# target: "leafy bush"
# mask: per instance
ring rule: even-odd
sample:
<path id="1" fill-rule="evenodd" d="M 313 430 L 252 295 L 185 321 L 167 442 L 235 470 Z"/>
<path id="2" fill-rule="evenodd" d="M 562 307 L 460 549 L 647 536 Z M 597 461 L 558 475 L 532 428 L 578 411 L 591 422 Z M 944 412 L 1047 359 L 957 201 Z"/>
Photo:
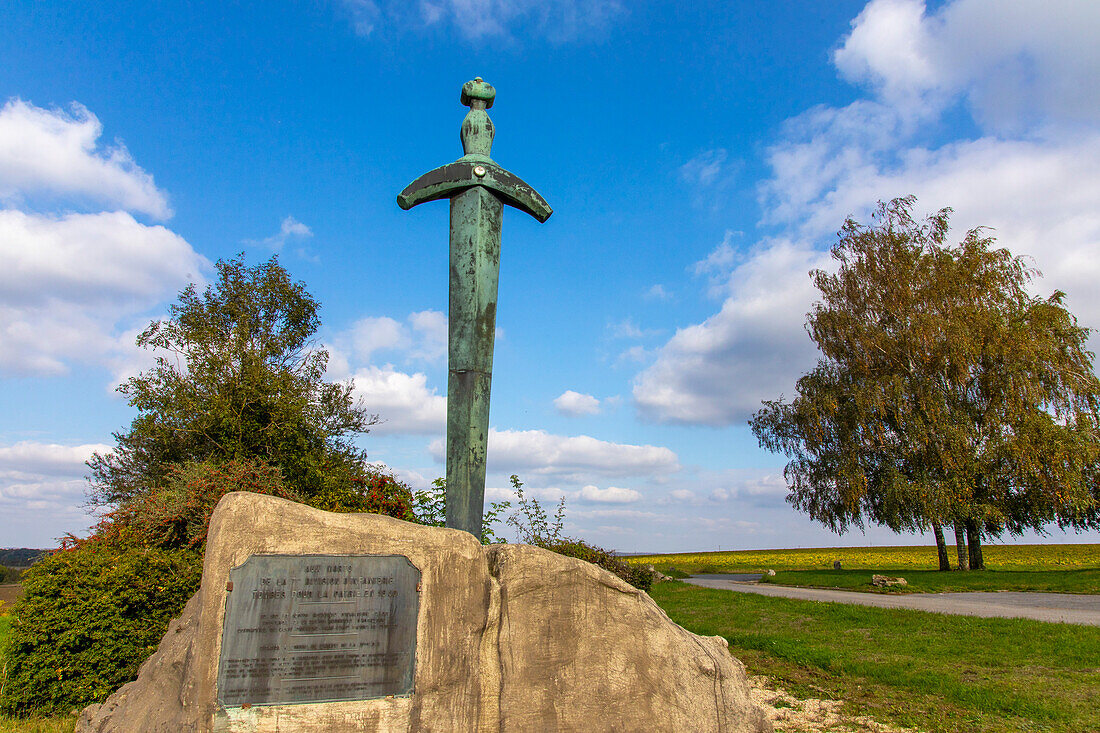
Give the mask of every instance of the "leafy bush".
<path id="1" fill-rule="evenodd" d="M 416 521 L 413 506 L 413 493 L 409 487 L 392 476 L 377 469 L 368 467 L 363 477 L 354 477 L 349 484 L 336 487 L 327 487 L 317 495 L 306 500 L 309 505 L 328 511 L 341 512 L 362 512 L 383 514 L 408 521 Z"/>
<path id="2" fill-rule="evenodd" d="M 412 521 L 428 526 L 445 526 L 446 513 L 445 508 L 446 478 L 436 478 L 428 489 L 416 491 L 414 495 L 413 510 L 415 517 Z M 481 538 L 483 545 L 506 541 L 495 534 L 494 525 L 498 523 L 500 515 L 510 507 L 510 501 L 491 502 L 489 508 L 484 511 Z"/>
<path id="3" fill-rule="evenodd" d="M 13 608 L 11 632 L 5 653 L 7 668 L 0 709 L 7 714 L 62 713 L 103 699 L 121 684 L 134 678 L 142 661 L 156 648 L 169 622 L 197 589 L 201 574 L 202 554 L 192 549 L 167 550 L 99 541 L 87 541 L 53 553 L 25 572 L 23 597 Z"/>
<path id="4" fill-rule="evenodd" d="M 142 545 L 165 548 L 204 548 L 212 512 L 218 501 L 227 493 L 234 491 L 248 491 L 300 501 L 297 494 L 285 485 L 279 470 L 261 462 L 233 460 L 220 465 L 205 461 L 191 461 L 170 467 L 163 481 L 152 487 L 138 499 L 128 501 L 119 509 L 107 515 L 107 520 L 99 525 L 96 533 L 107 537 L 128 530 Z"/>
<path id="5" fill-rule="evenodd" d="M 163 480 L 104 516 L 88 538 L 65 537 L 62 548 L 26 572 L 24 599 L 13 608 L 13 632 L 7 652 L 9 674 L 0 699 L 0 709 L 10 713 L 61 712 L 102 700 L 120 685 L 134 678 L 141 663 L 156 649 L 170 619 L 178 615 L 198 586 L 209 523 L 215 505 L 227 492 L 244 490 L 301 501 L 300 497 L 285 483 L 279 470 L 259 461 L 235 460 L 220 464 L 192 461 L 170 467 Z M 368 468 L 364 478 L 342 489 L 325 491 L 308 499 L 308 503 L 326 510 L 382 513 L 413 520 L 411 490 L 391 476 Z"/>
<path id="6" fill-rule="evenodd" d="M 618 559 L 613 553 L 588 543 L 583 540 L 566 538 L 552 543 L 540 546 L 566 556 L 577 558 L 597 565 L 613 573 L 629 584 L 644 591 L 648 591 L 652 585 L 654 578 L 654 574 L 644 567 L 628 564 Z"/>

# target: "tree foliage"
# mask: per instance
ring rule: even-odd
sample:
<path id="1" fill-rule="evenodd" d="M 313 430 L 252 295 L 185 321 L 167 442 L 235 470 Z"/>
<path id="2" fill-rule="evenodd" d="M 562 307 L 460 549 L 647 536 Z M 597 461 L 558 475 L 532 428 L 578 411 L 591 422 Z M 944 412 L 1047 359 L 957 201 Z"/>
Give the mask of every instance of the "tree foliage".
<path id="1" fill-rule="evenodd" d="M 118 387 L 138 411 L 127 433 L 116 433 L 117 449 L 90 459 L 93 504 L 111 505 L 139 495 L 152 483 L 163 479 L 172 465 L 192 461 L 260 460 L 279 469 L 289 486 L 305 499 L 363 477 L 364 453 L 352 443 L 352 437 L 365 432 L 376 420 L 352 399 L 351 385 L 322 381 L 329 354 L 311 341 L 319 325 L 318 305 L 300 282 L 293 282 L 276 257 L 251 268 L 240 258 L 217 262 L 217 279 L 200 294 L 193 284 L 184 289 L 165 320 L 154 321 L 137 339 L 138 345 L 157 354 L 155 366 Z"/>
<path id="2" fill-rule="evenodd" d="M 1051 522 L 1073 528 L 1096 526 L 1100 513 L 1097 467 L 1100 454 L 1100 384 L 1092 370 L 1093 354 L 1085 348 L 1089 333 L 1066 308 L 1062 291 L 1041 299 L 1030 294 L 1027 285 L 1038 273 L 978 229 L 969 231 L 956 247 L 946 245 L 950 208 L 919 222 L 912 217 L 913 196 L 881 204 L 869 226 L 847 219 L 831 252 L 837 269 L 810 273 L 822 297 L 809 314 L 806 328 L 823 355 L 814 369 L 799 379 L 793 401 L 766 401 L 749 423 L 762 446 L 787 455 L 788 502 L 839 533 L 868 521 L 899 531 L 925 529 L 931 524 L 968 522 L 989 532 L 1039 530 Z"/>

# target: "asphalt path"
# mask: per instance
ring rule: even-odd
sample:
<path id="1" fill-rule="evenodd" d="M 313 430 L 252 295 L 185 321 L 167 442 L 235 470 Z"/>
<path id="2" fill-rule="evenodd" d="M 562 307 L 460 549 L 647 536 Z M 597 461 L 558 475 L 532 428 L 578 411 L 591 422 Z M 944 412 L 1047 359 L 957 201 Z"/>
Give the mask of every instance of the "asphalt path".
<path id="1" fill-rule="evenodd" d="M 883 594 L 824 589 L 791 587 L 758 583 L 759 575 L 703 575 L 686 578 L 684 582 L 704 587 L 723 589 L 737 592 L 824 602 L 834 602 L 886 608 L 909 609 L 948 614 L 988 617 L 1025 618 L 1050 622 L 1100 626 L 1100 595 L 1092 595 L 1022 592 L 982 592 Z"/>

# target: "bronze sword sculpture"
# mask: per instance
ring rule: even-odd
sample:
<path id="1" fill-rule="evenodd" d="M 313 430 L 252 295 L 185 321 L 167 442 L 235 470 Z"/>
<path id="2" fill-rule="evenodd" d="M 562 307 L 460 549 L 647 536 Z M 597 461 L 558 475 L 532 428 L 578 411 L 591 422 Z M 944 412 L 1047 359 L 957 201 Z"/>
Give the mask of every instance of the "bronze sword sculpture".
<path id="1" fill-rule="evenodd" d="M 494 343 L 503 203 L 524 211 L 544 223 L 553 211 L 538 193 L 518 177 L 498 166 L 489 156 L 495 131 L 486 110 L 492 107 L 496 90 L 479 77 L 463 84 L 460 101 L 470 108 L 460 128 L 464 155 L 456 161 L 425 173 L 404 189 L 396 200 L 404 211 L 427 201 L 450 198 L 450 251 L 446 485 L 446 526 L 465 530 L 481 538 L 491 380 Z"/>

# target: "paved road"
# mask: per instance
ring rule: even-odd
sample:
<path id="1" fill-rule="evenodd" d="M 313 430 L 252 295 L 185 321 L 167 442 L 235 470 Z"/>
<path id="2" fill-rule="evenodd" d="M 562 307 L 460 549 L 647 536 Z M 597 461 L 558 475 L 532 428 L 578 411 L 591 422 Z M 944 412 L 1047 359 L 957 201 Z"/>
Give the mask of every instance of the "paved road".
<path id="1" fill-rule="evenodd" d="M 1100 626 L 1100 595 L 1088 595 L 1022 592 L 974 592 L 890 595 L 836 590 L 788 587 L 754 582 L 759 576 L 731 575 L 710 575 L 687 578 L 684 582 L 706 587 L 723 589 L 739 592 L 816 601 L 835 602 L 887 608 L 911 609 L 949 614 L 989 617 L 1019 617 L 1045 621 Z"/>

